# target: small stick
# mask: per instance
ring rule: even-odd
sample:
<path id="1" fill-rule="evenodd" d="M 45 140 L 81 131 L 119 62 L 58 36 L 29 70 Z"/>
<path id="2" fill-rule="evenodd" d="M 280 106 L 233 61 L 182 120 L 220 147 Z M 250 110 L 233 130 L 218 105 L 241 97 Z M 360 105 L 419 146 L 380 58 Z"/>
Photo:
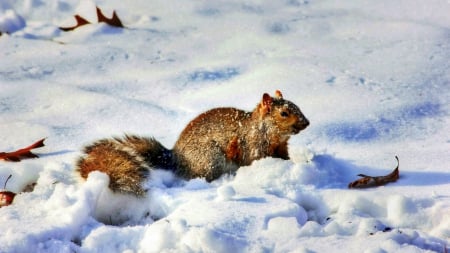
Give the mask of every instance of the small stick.
<path id="1" fill-rule="evenodd" d="M 7 189 L 6 188 L 7 183 L 12 176 L 12 174 L 10 174 L 6 180 L 4 184 L 4 185 L 3 189 Z"/>

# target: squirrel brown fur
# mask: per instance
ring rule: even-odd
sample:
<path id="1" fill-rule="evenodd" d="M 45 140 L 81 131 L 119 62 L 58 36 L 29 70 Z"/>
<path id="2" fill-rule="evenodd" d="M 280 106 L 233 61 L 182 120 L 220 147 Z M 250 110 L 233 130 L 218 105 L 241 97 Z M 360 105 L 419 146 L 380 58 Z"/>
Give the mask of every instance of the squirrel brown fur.
<path id="1" fill-rule="evenodd" d="M 266 92 L 263 96 L 262 100 L 252 112 L 248 112 L 234 108 L 215 108 L 201 114 L 191 121 L 182 132 L 172 150 L 166 148 L 153 138 L 149 138 L 127 135 L 122 138 L 113 138 L 100 140 L 84 148 L 85 155 L 78 160 L 77 169 L 83 178 L 86 178 L 91 171 L 100 171 L 106 173 L 110 178 L 109 187 L 114 191 L 142 196 L 146 193 L 141 184 L 148 178 L 152 169 L 164 169 L 173 171 L 176 175 L 186 179 L 201 177 L 209 181 L 215 180 L 224 174 L 235 172 L 239 167 L 249 165 L 254 161 L 266 157 L 272 157 L 284 159 L 289 159 L 287 143 L 291 135 L 297 134 L 308 126 L 309 122 L 296 105 L 288 100 L 284 100 L 280 91 L 276 91 L 275 97 L 270 97 Z"/>

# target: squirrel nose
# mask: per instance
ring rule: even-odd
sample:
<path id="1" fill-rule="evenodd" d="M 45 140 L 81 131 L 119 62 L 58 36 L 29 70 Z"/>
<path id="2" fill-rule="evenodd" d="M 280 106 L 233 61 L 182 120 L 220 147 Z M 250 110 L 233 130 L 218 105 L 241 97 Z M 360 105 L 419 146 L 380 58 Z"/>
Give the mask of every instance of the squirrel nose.
<path id="1" fill-rule="evenodd" d="M 300 122 L 299 123 L 301 127 L 301 131 L 302 130 L 309 126 L 310 123 L 308 119 L 306 118 L 302 118 Z"/>
<path id="2" fill-rule="evenodd" d="M 297 133 L 309 126 L 310 123 L 309 122 L 306 118 L 303 118 L 294 125 L 294 130 L 295 128 L 294 132 Z"/>
<path id="3" fill-rule="evenodd" d="M 302 122 L 306 129 L 307 125 L 308 127 L 310 123 L 308 119 L 304 118 L 302 121 Z"/>

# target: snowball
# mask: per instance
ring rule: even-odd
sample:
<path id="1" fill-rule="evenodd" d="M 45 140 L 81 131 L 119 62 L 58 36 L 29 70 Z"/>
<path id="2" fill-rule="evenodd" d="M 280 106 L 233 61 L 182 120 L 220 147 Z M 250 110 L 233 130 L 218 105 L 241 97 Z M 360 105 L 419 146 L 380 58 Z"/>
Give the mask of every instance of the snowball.
<path id="1" fill-rule="evenodd" d="M 242 251 L 247 245 L 244 238 L 235 237 L 235 236 L 224 231 L 218 230 L 210 226 L 205 226 L 207 227 L 202 227 L 190 229 L 182 239 L 182 243 L 186 245 L 190 249 L 195 252 L 217 252 L 219 253 L 236 252 Z"/>
<path id="2" fill-rule="evenodd" d="M 145 230 L 145 227 L 122 227 L 104 226 L 100 226 L 93 229 L 86 239 L 82 241 L 82 249 L 87 252 L 125 252 L 127 251 L 136 252 L 136 249 L 140 242 Z"/>
<path id="3" fill-rule="evenodd" d="M 232 199 L 233 197 L 236 193 L 233 187 L 229 185 L 224 185 L 217 188 L 217 195 L 218 193 L 217 199 L 220 200 L 224 201 Z"/>
<path id="4" fill-rule="evenodd" d="M 325 228 L 316 222 L 312 221 L 308 221 L 302 226 L 299 232 L 300 237 L 301 236 L 308 237 L 319 237 L 324 235 L 324 231 L 323 228 Z"/>
<path id="5" fill-rule="evenodd" d="M 203 189 L 210 188 L 210 184 L 206 182 L 206 180 L 201 178 L 197 178 L 195 179 L 189 180 L 186 184 L 185 188 L 189 190 L 199 190 Z"/>
<path id="6" fill-rule="evenodd" d="M 277 217 L 269 220 L 267 227 L 267 236 L 271 236 L 277 238 L 290 238 L 298 236 L 300 232 L 300 227 L 295 217 Z"/>
<path id="7" fill-rule="evenodd" d="M 358 235 L 372 235 L 379 231 L 383 231 L 385 230 L 387 226 L 386 226 L 380 221 L 376 219 L 370 218 L 365 218 L 367 219 L 363 219 L 359 224 L 358 229 L 356 233 Z"/>
<path id="8" fill-rule="evenodd" d="M 417 209 L 411 199 L 406 197 L 402 195 L 393 195 L 388 198 L 386 210 L 388 219 L 394 224 L 407 224 L 411 223 L 410 219 L 413 219 L 412 214 L 416 213 Z"/>
<path id="9" fill-rule="evenodd" d="M 26 23 L 24 18 L 17 14 L 14 10 L 9 9 L 4 12 L 5 13 L 0 13 L 0 32 L 3 33 L 8 33 L 10 34 L 22 29 L 26 26 Z"/>

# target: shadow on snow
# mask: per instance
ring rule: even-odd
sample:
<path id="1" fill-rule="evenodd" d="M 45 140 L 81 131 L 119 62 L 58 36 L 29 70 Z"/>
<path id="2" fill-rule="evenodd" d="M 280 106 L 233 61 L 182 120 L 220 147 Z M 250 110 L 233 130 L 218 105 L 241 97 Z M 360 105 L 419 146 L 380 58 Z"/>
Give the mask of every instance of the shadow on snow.
<path id="1" fill-rule="evenodd" d="M 440 104 L 429 102 L 423 102 L 425 103 L 418 104 L 401 109 L 394 113 L 386 116 L 381 116 L 374 120 L 370 120 L 355 122 L 347 122 L 331 124 L 326 127 L 325 131 L 327 136 L 333 139 L 341 139 L 350 142 L 373 141 L 373 140 L 385 137 L 394 137 L 400 135 L 401 129 L 408 128 L 412 126 L 420 126 L 423 124 L 422 120 L 441 115 L 443 111 Z"/>
<path id="2" fill-rule="evenodd" d="M 314 185 L 319 188 L 347 188 L 349 183 L 359 178 L 357 174 L 364 174 L 372 176 L 383 176 L 389 174 L 395 167 L 394 158 L 393 161 L 393 166 L 390 168 L 379 168 L 362 166 L 358 166 L 349 161 L 336 158 L 330 155 L 315 155 L 307 169 L 312 170 L 315 178 L 309 182 L 304 182 Z M 448 173 L 428 171 L 421 172 L 417 171 L 403 171 L 401 159 L 399 168 L 400 172 L 400 177 L 398 181 L 394 183 L 389 183 L 388 186 L 427 186 L 445 184 L 450 184 L 450 172 Z"/>

